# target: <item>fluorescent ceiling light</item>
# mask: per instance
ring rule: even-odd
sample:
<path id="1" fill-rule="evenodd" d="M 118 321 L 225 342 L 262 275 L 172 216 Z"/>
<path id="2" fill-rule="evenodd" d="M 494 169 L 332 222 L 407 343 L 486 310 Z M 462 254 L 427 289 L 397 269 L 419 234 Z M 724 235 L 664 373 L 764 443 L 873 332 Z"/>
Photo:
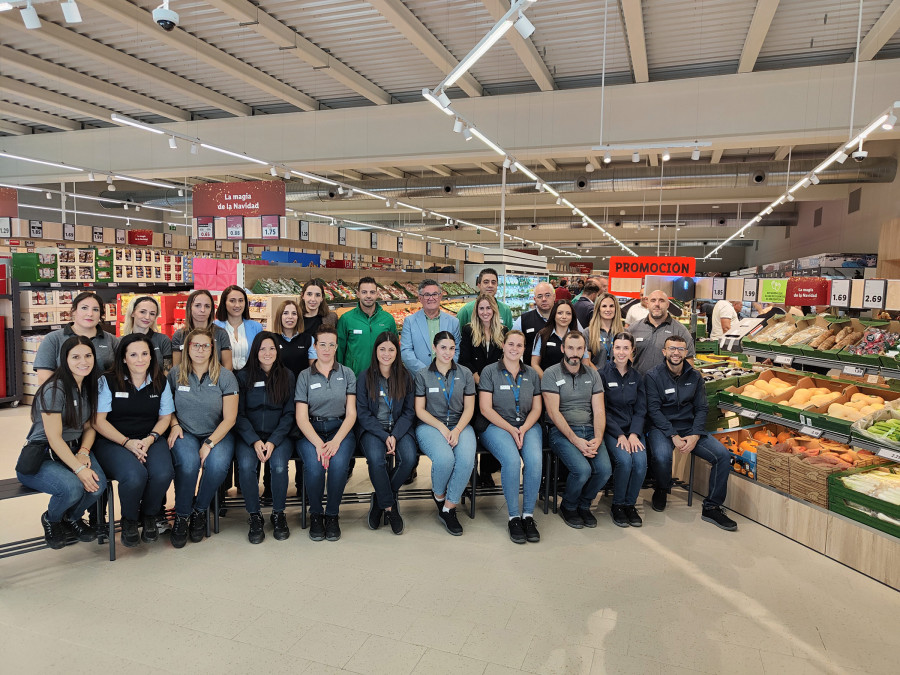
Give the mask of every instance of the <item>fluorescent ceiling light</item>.
<path id="1" fill-rule="evenodd" d="M 441 85 L 442 89 L 450 87 L 478 61 L 506 32 L 513 24 L 513 19 L 505 19 L 494 26 L 491 30 L 461 62 L 454 68 Z"/>
<path id="2" fill-rule="evenodd" d="M 109 118 L 114 122 L 127 125 L 146 131 L 157 134 L 162 134 L 165 133 L 161 130 L 152 126 L 145 124 L 131 118 L 114 113 Z"/>
<path id="3" fill-rule="evenodd" d="M 64 209 L 68 213 L 105 218 L 110 218 L 120 220 L 133 220 L 148 223 L 158 223 L 158 220 L 146 219 L 122 216 L 111 214 L 90 212 L 73 209 Z M 62 207 L 27 205 L 22 205 L 23 208 L 62 212 Z"/>
<path id="4" fill-rule="evenodd" d="M 158 187 L 169 189 L 177 189 L 177 186 L 170 184 L 123 175 L 114 174 L 115 179 Z"/>
<path id="5" fill-rule="evenodd" d="M 20 9 L 20 14 L 26 29 L 37 29 L 41 28 L 41 22 L 36 10 L 32 5 L 32 0 L 28 0 L 27 5 L 25 8 Z"/>
<path id="6" fill-rule="evenodd" d="M 200 143 L 200 146 L 206 149 L 214 151 L 234 157 L 256 163 L 262 165 L 268 165 L 269 162 L 251 157 L 245 154 L 232 151 L 204 143 Z"/>
<path id="7" fill-rule="evenodd" d="M 5 157 L 34 163 L 79 172 L 83 172 L 82 168 L 72 166 L 59 163 L 51 162 L 29 158 L 4 152 L 0 152 L 0 157 Z"/>
<path id="8" fill-rule="evenodd" d="M 81 23 L 82 19 L 80 12 L 75 1 L 76 0 L 68 0 L 60 3 L 66 23 L 69 24 Z"/>
<path id="9" fill-rule="evenodd" d="M 491 149 L 497 153 L 502 156 L 506 156 L 506 152 L 495 143 L 482 134 L 478 129 L 474 127 L 470 127 L 471 133 L 475 136 Z"/>

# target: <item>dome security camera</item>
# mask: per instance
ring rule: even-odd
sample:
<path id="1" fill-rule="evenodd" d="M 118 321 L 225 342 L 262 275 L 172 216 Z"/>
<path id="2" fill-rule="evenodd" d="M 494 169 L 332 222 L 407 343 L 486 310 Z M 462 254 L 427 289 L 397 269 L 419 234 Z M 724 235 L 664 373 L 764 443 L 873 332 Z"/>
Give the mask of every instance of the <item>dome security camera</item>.
<path id="1" fill-rule="evenodd" d="M 165 0 L 160 6 L 153 10 L 152 15 L 153 20 L 166 32 L 171 32 L 179 23 L 179 15 L 174 11 L 169 9 L 169 0 Z"/>
<path id="2" fill-rule="evenodd" d="M 859 148 L 859 149 L 855 151 L 850 155 L 855 162 L 859 163 L 865 160 L 868 155 L 868 151 Z"/>

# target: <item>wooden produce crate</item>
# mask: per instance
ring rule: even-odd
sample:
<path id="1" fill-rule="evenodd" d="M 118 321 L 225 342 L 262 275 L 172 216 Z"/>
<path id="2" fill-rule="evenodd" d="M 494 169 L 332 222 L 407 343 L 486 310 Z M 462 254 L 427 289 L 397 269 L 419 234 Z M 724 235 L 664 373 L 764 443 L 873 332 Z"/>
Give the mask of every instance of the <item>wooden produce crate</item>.
<path id="1" fill-rule="evenodd" d="M 794 496 L 827 509 L 829 505 L 828 478 L 831 474 L 842 472 L 842 468 L 816 465 L 811 465 L 805 461 L 802 455 L 792 455 L 790 463 L 790 494 Z M 886 461 L 874 456 L 870 458 L 859 460 L 855 468 L 868 468 Z"/>
<path id="2" fill-rule="evenodd" d="M 785 453 L 779 453 L 772 450 L 771 446 L 763 445 L 757 449 L 757 470 L 756 477 L 759 482 L 788 493 L 790 492 L 790 461 L 793 455 Z"/>

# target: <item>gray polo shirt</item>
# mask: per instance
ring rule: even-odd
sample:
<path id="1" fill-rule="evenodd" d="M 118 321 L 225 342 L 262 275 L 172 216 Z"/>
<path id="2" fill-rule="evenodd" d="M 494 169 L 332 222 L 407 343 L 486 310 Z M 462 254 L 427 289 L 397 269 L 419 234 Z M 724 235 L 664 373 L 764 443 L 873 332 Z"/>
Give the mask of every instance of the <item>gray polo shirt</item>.
<path id="1" fill-rule="evenodd" d="M 485 367 L 480 376 L 478 387 L 479 391 L 491 392 L 493 396 L 492 401 L 494 410 L 507 422 L 516 427 L 521 426 L 532 409 L 534 396 L 540 396 L 540 383 L 536 370 L 530 366 L 525 365 L 520 371 L 520 377 L 515 378 L 506 369 L 501 362 L 495 362 Z M 516 390 L 517 386 L 519 390 L 519 415 L 516 414 Z"/>
<path id="2" fill-rule="evenodd" d="M 72 322 L 63 328 L 53 331 L 46 335 L 40 345 L 33 364 L 34 372 L 42 369 L 55 370 L 59 367 L 62 346 L 68 338 L 76 335 L 72 329 Z M 104 371 L 111 367 L 114 360 L 115 350 L 119 340 L 113 335 L 104 331 L 98 327 L 96 335 L 91 339 L 95 352 L 95 363 L 99 370 Z"/>
<path id="3" fill-rule="evenodd" d="M 306 403 L 309 407 L 309 418 L 317 417 L 324 418 L 342 418 L 346 415 L 348 395 L 356 395 L 356 378 L 352 370 L 342 364 L 335 362 L 327 378 L 314 365 L 300 372 L 297 378 L 295 393 L 295 401 Z"/>
<path id="4" fill-rule="evenodd" d="M 213 325 L 214 331 L 215 341 L 217 356 L 221 361 L 221 352 L 224 350 L 231 350 L 231 341 L 226 331 L 219 326 Z M 188 333 L 183 329 L 174 332 L 171 342 L 171 351 L 183 352 L 184 346 L 184 339 Z"/>
<path id="5" fill-rule="evenodd" d="M 601 377 L 597 370 L 580 365 L 579 370 L 575 375 L 566 370 L 564 363 L 559 363 L 545 370 L 541 382 L 541 392 L 559 394 L 559 409 L 561 414 L 570 425 L 589 425 L 593 423 L 593 412 L 591 401 L 593 395 L 604 391 Z"/>
<path id="6" fill-rule="evenodd" d="M 171 358 L 172 352 L 172 342 L 169 337 L 156 331 L 150 332 L 150 340 L 155 351 L 158 362 L 162 367 L 163 359 L 167 358 Z"/>
<path id="7" fill-rule="evenodd" d="M 52 385 L 45 387 L 40 396 L 35 396 L 33 403 L 33 422 L 27 436 L 27 442 L 32 443 L 48 443 L 41 413 L 63 413 L 65 408 L 71 404 L 80 407 L 80 423 L 77 430 L 63 426 L 62 433 L 63 440 L 68 443 L 81 437 L 83 432 L 83 427 L 92 414 L 88 399 L 82 396 L 80 399 L 73 394 L 68 396 L 64 394 L 63 386 L 59 381 Z"/>
<path id="8" fill-rule="evenodd" d="M 460 419 L 464 408 L 465 396 L 474 396 L 476 392 L 476 386 L 471 371 L 467 368 L 454 362 L 446 380 L 437 370 L 434 364 L 419 370 L 415 377 L 415 397 L 426 397 L 426 410 L 450 429 L 456 426 Z M 449 406 L 447 398 L 448 393 L 450 397 Z"/>
<path id="9" fill-rule="evenodd" d="M 188 364 L 180 364 L 171 370 L 167 379 L 173 395 L 177 419 L 184 431 L 201 438 L 209 436 L 223 420 L 223 399 L 227 396 L 239 394 L 239 386 L 237 380 L 231 371 L 221 367 L 217 384 L 211 381 L 207 372 L 200 381 L 191 369 L 189 376 L 189 385 L 179 385 L 177 380 L 180 369 Z"/>
<path id="10" fill-rule="evenodd" d="M 649 316 L 630 326 L 628 330 L 635 338 L 635 351 L 634 368 L 643 375 L 664 362 L 663 349 L 665 341 L 669 336 L 676 335 L 683 337 L 686 342 L 687 352 L 684 358 L 693 358 L 695 354 L 694 343 L 687 329 L 678 321 L 669 315 L 663 323 L 656 327 L 649 323 Z"/>

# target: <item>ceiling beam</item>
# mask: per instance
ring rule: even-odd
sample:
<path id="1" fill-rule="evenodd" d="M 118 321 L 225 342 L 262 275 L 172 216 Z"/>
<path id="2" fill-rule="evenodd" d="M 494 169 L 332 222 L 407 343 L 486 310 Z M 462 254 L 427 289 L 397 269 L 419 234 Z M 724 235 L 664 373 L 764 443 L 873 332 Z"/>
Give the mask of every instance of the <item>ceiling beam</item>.
<path id="1" fill-rule="evenodd" d="M 602 167 L 602 161 L 595 155 L 588 155 L 586 158 L 586 164 L 590 164 L 595 170 L 600 170 Z"/>
<path id="2" fill-rule="evenodd" d="M 170 32 L 161 31 L 152 19 L 151 13 L 124 0 L 81 0 L 82 3 L 131 28 L 147 36 L 154 41 L 163 43 L 195 59 L 202 61 L 226 74 L 299 108 L 307 111 L 319 109 L 318 101 L 299 91 L 289 85 L 179 28 L 174 29 Z"/>
<path id="3" fill-rule="evenodd" d="M 737 73 L 747 73 L 753 70 L 779 4 L 780 0 L 758 0 L 744 43 Z"/>
<path id="4" fill-rule="evenodd" d="M 448 74 L 458 65 L 458 61 L 431 32 L 406 6 L 401 0 L 368 0 L 370 4 L 443 73 Z M 461 76 L 455 84 L 470 96 L 481 96 L 483 92 L 482 87 L 471 74 L 467 73 Z"/>
<path id="5" fill-rule="evenodd" d="M 724 150 L 723 148 L 717 148 L 713 149 L 710 161 L 711 164 L 717 164 L 721 161 Z"/>
<path id="6" fill-rule="evenodd" d="M 651 150 L 648 154 L 649 165 L 652 167 L 657 167 L 659 163 L 659 154 Z"/>
<path id="7" fill-rule="evenodd" d="M 398 179 L 405 179 L 406 175 L 403 171 L 395 168 L 387 167 L 379 167 L 377 170 L 382 173 L 391 177 Z"/>
<path id="8" fill-rule="evenodd" d="M 252 109 L 246 105 L 212 90 L 194 83 L 182 77 L 113 48 L 71 30 L 47 21 L 43 21 L 41 30 L 31 32 L 33 37 L 53 44 L 64 49 L 76 51 L 110 67 L 120 68 L 140 77 L 145 82 L 154 84 L 158 83 L 204 104 L 240 116 L 251 115 Z M 0 27 L 16 31 L 21 29 L 21 21 L 7 13 L 0 13 Z"/>
<path id="9" fill-rule="evenodd" d="M 23 135 L 32 133 L 33 129 L 27 126 L 4 120 L 0 120 L 0 131 L 13 135 Z"/>
<path id="10" fill-rule="evenodd" d="M 445 177 L 452 176 L 452 170 L 448 167 L 443 165 L 437 164 L 432 165 L 426 165 L 426 169 Z"/>
<path id="11" fill-rule="evenodd" d="M 900 28 L 900 0 L 893 0 L 860 43 L 859 60 L 864 61 L 872 60 L 887 42 Z"/>
<path id="12" fill-rule="evenodd" d="M 7 116 L 41 125 L 63 130 L 68 130 L 72 131 L 81 129 L 82 125 L 78 122 L 47 113 L 22 106 L 0 101 L 0 114 Z"/>
<path id="13" fill-rule="evenodd" d="M 114 101 L 120 104 L 138 108 L 167 118 L 174 121 L 189 121 L 191 117 L 190 113 L 165 103 L 160 102 L 142 94 L 136 93 L 105 81 L 89 76 L 6 46 L 0 45 L 0 60 L 23 68 L 39 77 L 62 81 L 75 86 L 87 93 L 91 93 Z"/>
<path id="14" fill-rule="evenodd" d="M 776 161 L 780 161 L 786 158 L 792 149 L 792 146 L 788 145 L 784 145 L 777 148 L 773 158 Z"/>
<path id="15" fill-rule="evenodd" d="M 543 158 L 539 160 L 542 165 L 549 171 L 555 171 L 559 170 L 558 164 L 554 160 L 550 158 Z"/>
<path id="16" fill-rule="evenodd" d="M 361 181 L 366 178 L 363 174 L 357 171 L 348 169 L 333 169 L 332 171 L 337 174 L 343 176 L 348 179 L 352 180 Z"/>
<path id="17" fill-rule="evenodd" d="M 270 40 L 287 54 L 295 56 L 376 104 L 390 104 L 392 99 L 391 95 L 364 77 L 305 38 L 290 27 L 247 0 L 207 0 L 210 4 L 237 21 L 244 23 L 248 28 Z"/>
<path id="18" fill-rule="evenodd" d="M 649 82 L 648 63 L 642 13 L 641 0 L 622 0 L 621 4 L 625 29 L 632 65 L 634 79 L 636 83 Z"/>
<path id="19" fill-rule="evenodd" d="M 93 104 L 84 102 L 67 96 L 4 76 L 0 76 L 0 90 L 18 95 L 38 102 L 50 107 L 62 109 L 78 115 L 108 122 L 113 111 Z"/>
<path id="20" fill-rule="evenodd" d="M 477 163 L 476 166 L 481 169 L 490 174 L 497 174 L 499 171 L 498 167 L 492 163 L 487 162 L 485 163 Z"/>
<path id="21" fill-rule="evenodd" d="M 534 80 L 542 91 L 551 91 L 557 88 L 550 72 L 530 38 L 524 38 L 515 30 L 507 30 L 506 36 L 517 55 Z M 510 2 L 506 0 L 482 0 L 494 20 L 498 21 L 510 8 Z"/>

